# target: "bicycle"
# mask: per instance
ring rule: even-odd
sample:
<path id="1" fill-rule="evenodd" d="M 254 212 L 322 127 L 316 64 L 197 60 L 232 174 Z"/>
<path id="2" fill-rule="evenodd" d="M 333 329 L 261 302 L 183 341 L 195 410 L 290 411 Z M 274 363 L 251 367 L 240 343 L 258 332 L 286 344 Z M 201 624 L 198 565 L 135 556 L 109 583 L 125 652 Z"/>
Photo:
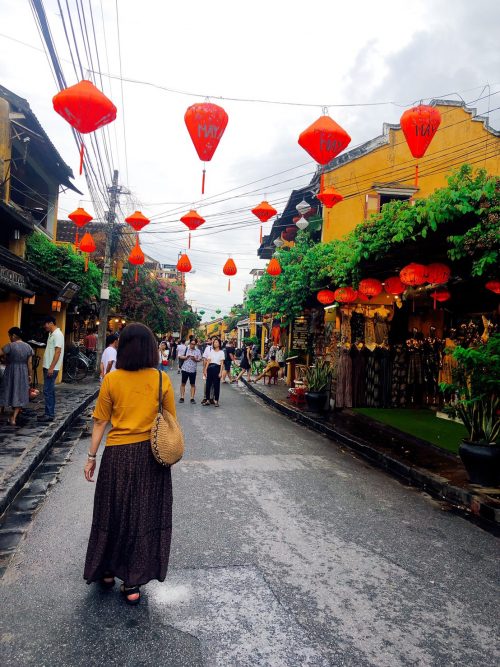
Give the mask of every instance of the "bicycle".
<path id="1" fill-rule="evenodd" d="M 67 382 L 78 382 L 83 380 L 88 374 L 90 370 L 90 360 L 76 345 L 75 347 L 70 348 L 64 358 L 63 371 L 63 380 Z"/>

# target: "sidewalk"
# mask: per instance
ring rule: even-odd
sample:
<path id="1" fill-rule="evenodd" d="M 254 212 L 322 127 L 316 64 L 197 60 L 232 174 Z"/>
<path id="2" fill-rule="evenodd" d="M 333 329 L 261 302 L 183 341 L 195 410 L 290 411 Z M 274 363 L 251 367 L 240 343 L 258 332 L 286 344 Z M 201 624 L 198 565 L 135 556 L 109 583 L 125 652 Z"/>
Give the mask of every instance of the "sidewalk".
<path id="1" fill-rule="evenodd" d="M 500 489 L 486 489 L 469 484 L 465 470 L 458 456 L 425 441 L 369 418 L 348 410 L 329 412 L 324 418 L 307 411 L 307 406 L 297 407 L 288 398 L 288 388 L 283 382 L 276 385 L 248 383 L 242 379 L 248 389 L 287 416 L 355 451 L 364 458 L 410 484 L 427 492 L 432 496 L 493 523 L 500 524 Z"/>
<path id="2" fill-rule="evenodd" d="M 97 394 L 99 386 L 93 379 L 77 384 L 61 384 L 56 386 L 56 419 L 50 423 L 38 423 L 36 417 L 44 413 L 44 403 L 42 394 L 29 406 L 28 413 L 23 419 L 25 425 L 18 427 L 10 427 L 7 423 L 8 413 L 0 416 L 0 516 L 25 483 L 52 445 L 91 402 Z"/>

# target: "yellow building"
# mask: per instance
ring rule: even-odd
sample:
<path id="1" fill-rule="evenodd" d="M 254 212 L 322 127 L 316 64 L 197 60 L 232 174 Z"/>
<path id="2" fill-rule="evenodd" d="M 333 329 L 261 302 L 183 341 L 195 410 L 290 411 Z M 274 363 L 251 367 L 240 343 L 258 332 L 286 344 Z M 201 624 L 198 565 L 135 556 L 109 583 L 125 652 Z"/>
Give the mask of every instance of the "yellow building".
<path id="1" fill-rule="evenodd" d="M 400 125 L 384 124 L 382 134 L 360 146 L 339 156 L 325 167 L 325 186 L 333 186 L 344 196 L 344 200 L 329 210 L 324 207 L 323 218 L 322 243 L 341 238 L 361 222 L 380 210 L 382 205 L 394 199 L 426 198 L 437 189 L 447 185 L 447 177 L 452 170 L 465 163 L 469 163 L 476 167 L 483 167 L 491 174 L 500 174 L 500 133 L 490 127 L 486 118 L 475 115 L 475 110 L 467 107 L 461 102 L 446 100 L 435 100 L 431 104 L 440 110 L 442 117 L 441 124 L 424 156 L 418 160 L 412 157 Z M 414 181 L 418 163 L 418 184 Z"/>

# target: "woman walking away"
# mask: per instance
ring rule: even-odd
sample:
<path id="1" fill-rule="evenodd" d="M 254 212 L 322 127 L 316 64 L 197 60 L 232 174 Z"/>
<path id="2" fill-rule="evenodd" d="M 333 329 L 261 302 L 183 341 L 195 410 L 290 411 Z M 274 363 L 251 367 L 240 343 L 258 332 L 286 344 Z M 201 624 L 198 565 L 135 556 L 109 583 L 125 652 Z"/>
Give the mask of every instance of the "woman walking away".
<path id="1" fill-rule="evenodd" d="M 163 340 L 159 345 L 159 358 L 158 369 L 161 370 L 167 371 L 168 369 L 169 351 L 167 347 L 167 343 Z"/>
<path id="2" fill-rule="evenodd" d="M 172 489 L 170 468 L 158 464 L 151 453 L 150 431 L 158 410 L 159 381 L 157 342 L 151 330 L 143 324 L 133 322 L 124 329 L 119 340 L 115 372 L 107 374 L 104 378 L 94 412 L 94 425 L 88 459 L 84 471 L 86 480 L 92 483 L 96 465 L 96 455 L 108 423 L 112 425 L 107 437 L 96 486 L 92 525 L 86 558 L 84 576 L 88 583 L 99 582 L 103 588 L 113 588 L 115 576 L 123 581 L 121 591 L 127 604 L 136 605 L 140 600 L 140 586 L 154 579 L 163 581 L 166 576 L 169 559 L 172 524 Z M 162 408 L 175 416 L 174 393 L 170 380 L 166 373 L 162 373 Z"/>
<path id="3" fill-rule="evenodd" d="M 247 381 L 251 380 L 252 351 L 252 346 L 249 344 L 244 346 L 243 352 L 241 357 L 240 366 L 241 371 L 234 382 L 238 382 L 245 372 L 247 373 Z"/>
<path id="4" fill-rule="evenodd" d="M 230 383 L 230 373 L 232 364 L 235 359 L 235 341 L 234 339 L 225 345 L 224 349 L 225 357 L 223 371 L 223 375 L 222 382 L 225 383 L 225 382 Z"/>
<path id="5" fill-rule="evenodd" d="M 8 332 L 10 343 L 4 346 L 2 351 L 6 361 L 6 368 L 3 380 L 3 390 L 2 405 L 5 407 L 13 407 L 13 413 L 8 422 L 10 426 L 17 426 L 16 421 L 21 409 L 29 404 L 29 388 L 32 377 L 32 359 L 33 351 L 30 345 L 22 341 L 22 331 L 17 327 L 12 327 Z"/>
<path id="6" fill-rule="evenodd" d="M 211 351 L 209 351 L 206 357 L 207 363 L 206 398 L 210 397 L 212 388 L 213 390 L 214 399 L 210 399 L 209 403 L 205 403 L 205 405 L 210 403 L 219 408 L 220 383 L 225 355 L 224 351 L 220 348 L 220 340 L 217 338 L 213 338 L 212 347 Z"/>

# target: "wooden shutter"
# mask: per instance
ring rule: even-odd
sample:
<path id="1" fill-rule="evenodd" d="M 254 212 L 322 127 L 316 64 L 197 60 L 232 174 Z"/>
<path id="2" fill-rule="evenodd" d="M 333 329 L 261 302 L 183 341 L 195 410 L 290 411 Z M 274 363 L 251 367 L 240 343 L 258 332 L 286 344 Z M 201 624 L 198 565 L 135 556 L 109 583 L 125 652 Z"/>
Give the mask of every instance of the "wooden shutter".
<path id="1" fill-rule="evenodd" d="M 380 196 L 377 194 L 365 194 L 365 220 L 367 220 L 374 214 L 378 213 L 380 210 Z"/>

